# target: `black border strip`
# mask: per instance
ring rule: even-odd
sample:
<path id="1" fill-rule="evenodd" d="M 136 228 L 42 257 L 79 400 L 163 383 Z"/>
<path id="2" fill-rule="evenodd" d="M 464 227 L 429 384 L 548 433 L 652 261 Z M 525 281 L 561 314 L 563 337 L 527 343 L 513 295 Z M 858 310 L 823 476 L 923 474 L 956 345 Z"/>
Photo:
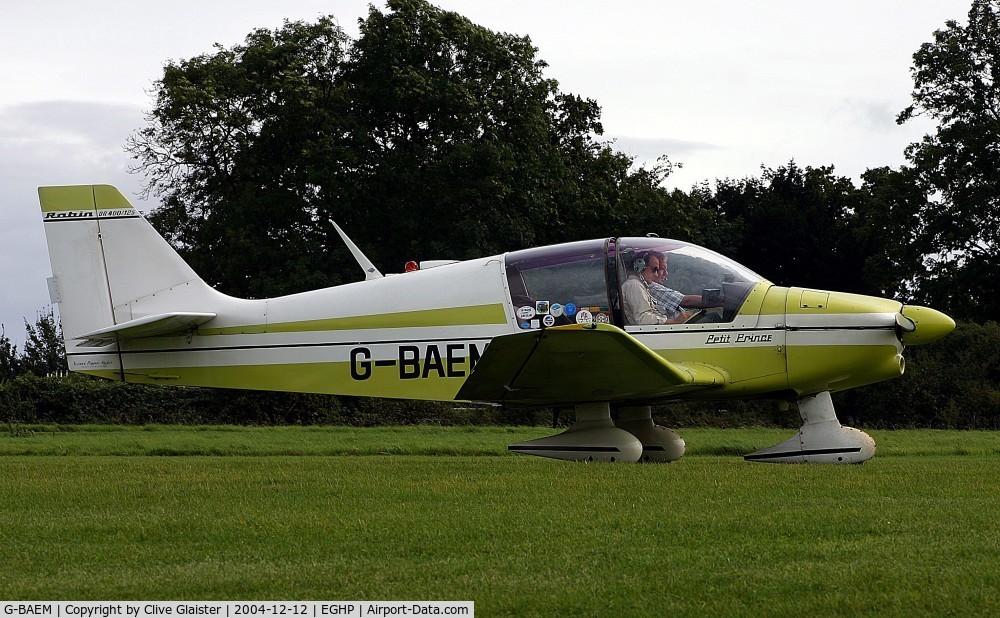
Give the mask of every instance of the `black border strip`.
<path id="1" fill-rule="evenodd" d="M 93 216 L 81 217 L 61 217 L 43 218 L 43 223 L 60 222 L 94 221 L 103 221 L 119 219 L 124 219 L 143 218 L 138 214 L 133 215 L 125 215 L 102 217 Z"/>
<path id="2" fill-rule="evenodd" d="M 257 349 L 299 349 L 319 347 L 328 347 L 417 344 L 425 343 L 461 342 L 490 340 L 494 337 L 473 337 L 361 341 L 301 343 L 225 346 L 143 349 L 123 350 L 124 354 L 137 354 L 234 351 Z M 659 335 L 671 335 L 713 333 L 754 333 L 781 332 L 784 329 L 766 328 L 762 329 L 708 329 L 695 331 L 627 332 L 630 336 Z M 884 327 L 829 327 L 787 329 L 791 331 L 813 331 L 892 330 Z M 67 356 L 85 356 L 111 354 L 110 351 L 75 352 L 67 351 Z M 222 335 L 206 335 L 206 337 L 223 337 L 243 335 L 262 335 L 279 333 L 254 332 Z"/>
<path id="3" fill-rule="evenodd" d="M 842 448 L 816 449 L 768 454 L 749 454 L 744 456 L 744 460 L 752 461 L 762 459 L 780 458 L 800 456 L 834 454 L 841 454 L 856 453 L 861 451 L 862 447 L 855 447 L 851 448 Z"/>
<path id="4" fill-rule="evenodd" d="M 255 345 L 225 346 L 178 348 L 164 348 L 144 350 L 123 350 L 122 354 L 146 354 L 238 351 L 268 349 L 297 349 L 323 347 L 343 347 L 347 346 L 358 347 L 377 345 L 392 345 L 432 343 L 490 341 L 493 337 L 464 337 L 462 338 L 448 338 L 397 340 L 361 341 L 302 343 Z M 87 352 L 67 352 L 67 356 L 87 356 L 111 354 L 118 354 L 110 350 Z"/>
<path id="5" fill-rule="evenodd" d="M 537 445 L 525 446 L 509 445 L 507 450 L 514 451 L 543 451 L 566 452 L 620 452 L 619 447 L 609 446 L 572 446 L 568 445 L 562 446 L 551 446 Z"/>

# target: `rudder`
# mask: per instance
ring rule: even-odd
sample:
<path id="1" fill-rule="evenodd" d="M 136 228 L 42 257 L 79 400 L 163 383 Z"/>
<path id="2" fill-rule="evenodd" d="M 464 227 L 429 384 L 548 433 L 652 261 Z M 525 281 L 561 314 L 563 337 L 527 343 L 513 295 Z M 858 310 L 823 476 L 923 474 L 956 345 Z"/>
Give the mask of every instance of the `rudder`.
<path id="1" fill-rule="evenodd" d="M 218 294 L 205 283 L 117 189 L 107 185 L 83 185 L 76 186 L 40 187 L 38 191 L 54 281 L 54 300 L 58 302 L 63 331 L 69 350 L 71 341 L 86 334 L 163 311 L 164 302 L 169 300 L 171 310 L 207 307 Z"/>

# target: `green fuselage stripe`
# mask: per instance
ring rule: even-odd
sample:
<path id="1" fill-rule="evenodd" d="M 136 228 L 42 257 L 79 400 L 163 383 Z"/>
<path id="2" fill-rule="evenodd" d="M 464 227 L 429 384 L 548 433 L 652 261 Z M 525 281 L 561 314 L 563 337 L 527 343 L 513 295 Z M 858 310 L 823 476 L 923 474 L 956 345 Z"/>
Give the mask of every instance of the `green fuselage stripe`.
<path id="1" fill-rule="evenodd" d="M 253 325 L 199 330 L 199 335 L 219 335 L 249 333 L 284 333 L 391 328 L 405 328 L 500 324 L 507 324 L 507 318 L 502 304 L 487 304 L 463 307 L 410 311 L 380 314 L 273 323 L 266 325 Z"/>

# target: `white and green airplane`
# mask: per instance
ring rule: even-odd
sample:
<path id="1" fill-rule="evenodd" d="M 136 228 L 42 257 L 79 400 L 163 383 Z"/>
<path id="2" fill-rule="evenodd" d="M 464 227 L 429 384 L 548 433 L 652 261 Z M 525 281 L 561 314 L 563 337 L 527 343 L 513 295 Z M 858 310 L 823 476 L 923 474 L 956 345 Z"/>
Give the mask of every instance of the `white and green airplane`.
<path id="1" fill-rule="evenodd" d="M 952 319 L 936 310 L 874 297 L 775 285 L 733 261 L 694 244 L 655 237 L 609 238 L 542 247 L 465 261 L 436 261 L 402 274 L 383 276 L 348 238 L 341 234 L 365 273 L 365 281 L 275 298 L 248 300 L 226 296 L 207 285 L 113 186 L 39 187 L 39 196 L 53 274 L 48 287 L 59 308 L 70 370 L 125 382 L 534 406 L 574 407 L 576 422 L 562 434 L 509 446 L 512 451 L 567 460 L 672 461 L 682 457 L 686 444 L 674 431 L 653 424 L 649 405 L 672 401 L 765 398 L 796 405 L 804 424 L 795 436 L 777 445 L 745 456 L 750 461 L 860 463 L 874 456 L 875 443 L 866 433 L 839 424 L 829 393 L 897 377 L 904 371 L 903 348 L 939 339 L 955 328 Z M 664 284 L 682 293 L 697 310 L 684 321 L 633 326 L 622 289 L 641 274 L 651 255 L 662 255 L 671 275 Z"/>

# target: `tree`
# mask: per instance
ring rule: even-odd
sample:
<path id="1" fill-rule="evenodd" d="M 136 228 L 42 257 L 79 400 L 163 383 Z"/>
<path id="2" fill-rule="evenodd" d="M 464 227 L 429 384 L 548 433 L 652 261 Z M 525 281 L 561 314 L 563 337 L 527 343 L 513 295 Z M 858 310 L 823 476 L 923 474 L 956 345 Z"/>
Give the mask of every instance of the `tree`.
<path id="1" fill-rule="evenodd" d="M 52 310 L 39 313 L 34 325 L 29 324 L 25 319 L 26 339 L 21 360 L 21 364 L 24 370 L 39 376 L 44 376 L 68 369 L 61 330 Z"/>
<path id="2" fill-rule="evenodd" d="M 391 272 L 411 259 L 476 257 L 529 246 L 633 231 L 630 224 L 636 213 L 653 211 L 686 232 L 710 225 L 714 217 L 689 214 L 659 185 L 671 166 L 632 170 L 632 160 L 601 140 L 600 108 L 595 101 L 559 91 L 557 82 L 542 75 L 546 66 L 528 37 L 493 32 L 421 0 L 389 0 L 387 13 L 372 7 L 356 41 L 350 41 L 331 16 L 311 24 L 289 21 L 276 31 L 256 30 L 241 45 L 167 65 L 156 87 L 156 101 L 147 126 L 132 137 L 128 146 L 151 191 L 165 196 L 152 221 L 210 283 L 231 294 L 256 297 L 286 293 L 358 279 L 360 272 L 327 221 L 336 220 L 377 264 Z"/>
<path id="3" fill-rule="evenodd" d="M 316 135 L 340 136 L 347 132 L 342 90 L 336 83 L 346 51 L 346 36 L 331 18 L 320 18 L 316 24 L 288 23 L 278 31 L 256 30 L 240 45 L 165 66 L 163 78 L 156 84 L 156 104 L 148 119 L 151 124 L 131 137 L 127 147 L 137 162 L 132 170 L 146 174 L 148 191 L 164 196 L 162 205 L 150 219 L 207 281 L 229 293 L 250 297 L 287 292 L 337 281 L 326 265 L 331 261 L 318 229 L 317 188 L 311 181 L 311 170 L 319 166 L 344 166 L 330 139 L 317 144 Z"/>
<path id="4" fill-rule="evenodd" d="M 868 292 L 861 276 L 866 261 L 853 230 L 861 196 L 849 178 L 835 176 L 832 167 L 801 168 L 794 161 L 775 169 L 764 169 L 761 178 L 719 181 L 708 203 L 741 232 L 734 241 L 735 247 L 731 257 L 780 285 L 795 285 L 862 293 Z"/>
<path id="5" fill-rule="evenodd" d="M 860 198 L 856 201 L 851 228 L 864 261 L 861 275 L 866 293 L 879 296 L 927 304 L 919 295 L 916 285 L 925 272 L 924 257 L 932 251 L 921 215 L 928 205 L 927 194 L 918 181 L 914 169 L 904 166 L 897 170 L 884 167 L 867 170 L 862 176 Z"/>
<path id="6" fill-rule="evenodd" d="M 966 26 L 951 20 L 914 54 L 912 104 L 900 113 L 896 121 L 901 124 L 916 116 L 928 116 L 938 123 L 936 132 L 907 147 L 906 155 L 918 175 L 922 187 L 932 196 L 920 214 L 931 244 L 927 259 L 929 270 L 916 282 L 927 301 L 959 318 L 979 320 L 1000 320 L 1000 300 L 994 292 L 994 278 L 1000 253 L 1000 74 L 1000 4 L 995 0 L 973 0 Z"/>
<path id="7" fill-rule="evenodd" d="M 17 348 L 6 335 L 5 330 L 0 324 L 0 382 L 15 378 L 20 372 L 20 363 L 17 352 Z"/>
<path id="8" fill-rule="evenodd" d="M 346 64 L 344 76 L 351 97 L 355 130 L 352 149 L 361 166 L 338 186 L 346 190 L 338 197 L 328 190 L 338 188 L 337 182 L 323 182 L 330 213 L 354 214 L 353 226 L 387 265 L 399 265 L 420 255 L 461 259 L 493 252 L 499 247 L 520 247 L 534 243 L 537 225 L 554 206 L 547 199 L 542 164 L 560 154 L 549 134 L 560 104 L 555 82 L 542 76 L 545 64 L 535 58 L 536 50 L 528 38 L 495 33 L 474 24 L 456 13 L 444 12 L 420 0 L 394 0 L 388 3 L 391 13 L 384 14 L 372 7 Z M 587 123 L 570 129 L 574 137 L 593 127 Z"/>

